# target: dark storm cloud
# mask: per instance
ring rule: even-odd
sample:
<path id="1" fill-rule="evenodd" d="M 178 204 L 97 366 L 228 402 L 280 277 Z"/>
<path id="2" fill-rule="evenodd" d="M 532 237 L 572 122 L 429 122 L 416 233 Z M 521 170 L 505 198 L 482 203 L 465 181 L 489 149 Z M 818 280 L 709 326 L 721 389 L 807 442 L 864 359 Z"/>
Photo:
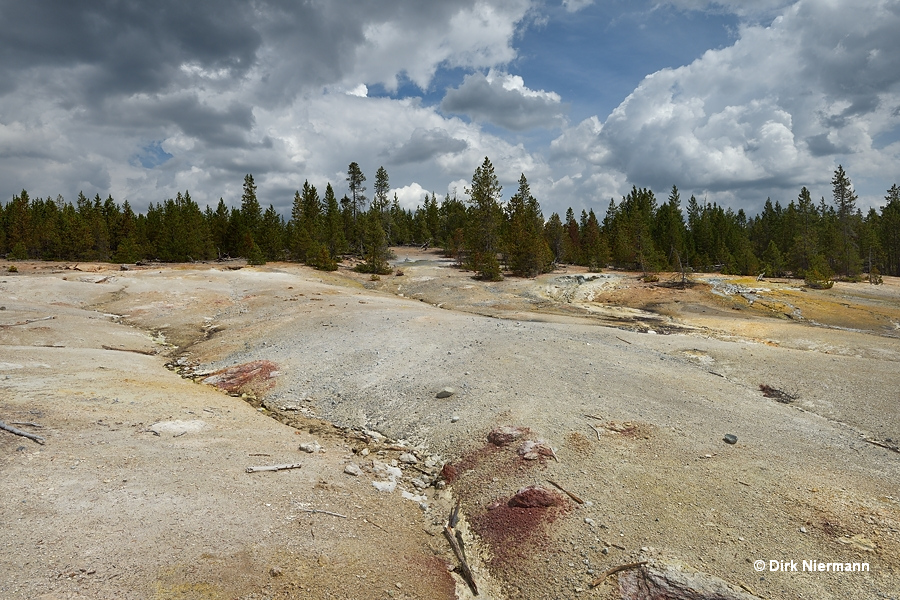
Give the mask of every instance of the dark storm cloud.
<path id="1" fill-rule="evenodd" d="M 419 128 L 412 133 L 408 141 L 389 154 L 392 163 L 399 165 L 426 161 L 440 155 L 458 153 L 467 149 L 469 144 L 464 140 L 454 138 L 447 132 L 443 130 L 426 130 Z"/>
<path id="2" fill-rule="evenodd" d="M 238 0 L 220 0 L 209 2 L 156 1 L 152 2 L 108 0 L 89 4 L 64 0 L 36 0 L 25 2 L 2 0 L 0 4 L 0 66 L 15 87 L 16 73 L 34 69 L 51 76 L 55 69 L 78 69 L 79 92 L 87 98 L 157 92 L 167 90 L 179 76 L 182 64 L 195 64 L 205 69 L 226 72 L 229 77 L 239 77 L 252 66 L 262 38 L 252 25 L 252 5 Z"/>
<path id="3" fill-rule="evenodd" d="M 235 102 L 223 109 L 216 109 L 204 104 L 195 95 L 153 102 L 145 108 L 149 117 L 165 122 L 170 122 L 177 125 L 185 135 L 193 137 L 215 146 L 242 146 L 248 143 L 247 135 L 254 124 L 252 107 Z"/>

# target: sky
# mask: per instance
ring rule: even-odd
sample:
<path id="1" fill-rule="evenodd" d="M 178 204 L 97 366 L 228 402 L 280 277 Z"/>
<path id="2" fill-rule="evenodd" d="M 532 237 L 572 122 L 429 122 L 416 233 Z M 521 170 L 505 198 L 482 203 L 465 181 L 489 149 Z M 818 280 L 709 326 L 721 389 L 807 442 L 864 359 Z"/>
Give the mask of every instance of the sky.
<path id="1" fill-rule="evenodd" d="M 441 0 L 278 0 L 93 0 L 0 0 L 0 201 L 7 202 L 24 188 L 33 197 L 113 196 L 139 210 L 188 190 L 197 203 L 239 205 L 244 174 L 253 174 L 260 202 L 288 214 L 294 193 L 307 180 L 322 192 L 329 181 L 342 197 L 349 163 L 357 162 L 368 179 L 369 196 L 379 165 L 387 169 L 392 190 L 405 208 L 415 208 L 429 192 L 465 196 L 466 186 L 487 155 L 509 198 L 524 173 L 545 214 L 594 209 L 600 216 L 634 186 L 651 188 L 662 202 L 677 184 L 684 204 L 690 196 L 756 215 L 768 197 L 786 207 L 804 187 L 830 203 L 832 174 L 840 163 L 854 183 L 862 210 L 883 205 L 885 192 L 900 179 L 900 0 L 668 0 Z"/>

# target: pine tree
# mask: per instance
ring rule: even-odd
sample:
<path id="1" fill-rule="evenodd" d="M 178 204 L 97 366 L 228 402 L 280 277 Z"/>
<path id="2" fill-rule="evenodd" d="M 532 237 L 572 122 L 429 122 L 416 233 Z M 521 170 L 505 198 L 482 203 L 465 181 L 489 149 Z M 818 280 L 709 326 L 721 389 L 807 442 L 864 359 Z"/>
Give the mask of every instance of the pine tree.
<path id="1" fill-rule="evenodd" d="M 240 213 L 241 213 L 241 252 L 245 257 L 252 250 L 252 246 L 257 243 L 260 236 L 260 230 L 262 222 L 262 210 L 257 198 L 256 192 L 257 188 L 252 175 L 248 174 L 244 177 L 243 190 Z"/>
<path id="2" fill-rule="evenodd" d="M 389 204 L 388 194 L 390 190 L 389 177 L 387 172 L 383 166 L 380 166 L 376 172 L 375 182 L 373 190 L 374 194 L 372 202 L 372 208 L 381 213 L 387 211 Z"/>
<path id="3" fill-rule="evenodd" d="M 858 255 L 857 234 L 854 226 L 856 222 L 855 215 L 857 198 L 849 178 L 844 171 L 840 164 L 832 179 L 834 205 L 837 210 L 837 218 L 839 226 L 839 239 L 842 261 L 842 270 L 844 275 L 850 277 L 858 271 L 859 256 Z"/>
<path id="4" fill-rule="evenodd" d="M 880 235 L 885 256 L 885 264 L 884 273 L 888 275 L 900 276 L 900 188 L 895 183 L 887 192 L 885 198 L 886 204 L 882 208 L 880 228 Z"/>
<path id="5" fill-rule="evenodd" d="M 554 212 L 547 221 L 544 228 L 544 236 L 553 255 L 553 262 L 558 263 L 562 260 L 563 250 L 563 244 L 565 232 L 564 228 L 558 213 Z"/>
<path id="6" fill-rule="evenodd" d="M 388 261 L 390 255 L 385 232 L 381 224 L 380 213 L 373 208 L 364 217 L 364 262 L 356 267 L 358 271 L 380 275 L 391 273 L 391 268 Z"/>
<path id="7" fill-rule="evenodd" d="M 818 212 L 808 189 L 804 186 L 799 193 L 797 203 L 797 221 L 790 260 L 793 270 L 802 277 L 810 267 L 813 258 L 817 253 L 817 232 Z"/>
<path id="8" fill-rule="evenodd" d="M 360 255 L 363 253 L 363 233 L 360 223 L 360 217 L 364 212 L 367 199 L 364 194 L 366 187 L 362 184 L 367 180 L 356 162 L 351 162 L 349 166 L 346 180 L 350 191 L 349 206 L 352 228 L 349 234 L 350 241 Z"/>
<path id="9" fill-rule="evenodd" d="M 347 242 L 345 236 L 345 232 L 344 223 L 339 205 L 336 199 L 332 186 L 328 182 L 326 189 L 324 198 L 325 208 L 325 221 L 324 225 L 326 244 L 330 258 L 335 259 L 347 251 Z"/>
<path id="10" fill-rule="evenodd" d="M 607 242 L 603 234 L 598 220 L 592 208 L 586 215 L 584 221 L 584 225 L 581 229 L 582 253 L 582 258 L 583 264 L 593 271 L 598 272 L 608 263 L 610 254 Z"/>
<path id="11" fill-rule="evenodd" d="M 684 268 L 682 261 L 687 260 L 687 254 L 685 246 L 686 229 L 680 203 L 680 195 L 677 186 L 673 186 L 666 203 L 660 206 L 657 212 L 653 228 L 653 235 L 655 246 L 668 257 L 666 261 L 670 268 Z"/>
<path id="12" fill-rule="evenodd" d="M 577 264 L 581 262 L 580 256 L 581 254 L 581 242 L 578 222 L 575 219 L 573 208 L 569 207 L 566 212 L 565 235 L 563 239 L 563 262 L 570 264 Z"/>
<path id="13" fill-rule="evenodd" d="M 267 261 L 275 261 L 283 258 L 284 250 L 284 224 L 281 215 L 279 215 L 272 204 L 270 204 L 263 216 L 260 228 L 260 237 L 259 244 L 263 255 Z"/>
<path id="14" fill-rule="evenodd" d="M 489 158 L 485 157 L 482 165 L 478 167 L 473 175 L 471 187 L 468 191 L 471 217 L 467 234 L 469 251 L 469 263 L 480 279 L 491 281 L 500 281 L 502 276 L 497 255 L 500 249 L 500 230 L 502 219 L 502 209 L 500 203 L 500 195 L 502 190 Z"/>
<path id="15" fill-rule="evenodd" d="M 523 173 L 518 182 L 519 186 L 517 192 L 511 198 L 506 207 L 507 227 L 506 225 L 505 245 L 508 265 L 513 274 L 525 277 L 532 277 L 548 271 L 552 261 L 552 254 L 543 235 L 543 219 L 538 202 L 531 194 L 530 187 Z"/>

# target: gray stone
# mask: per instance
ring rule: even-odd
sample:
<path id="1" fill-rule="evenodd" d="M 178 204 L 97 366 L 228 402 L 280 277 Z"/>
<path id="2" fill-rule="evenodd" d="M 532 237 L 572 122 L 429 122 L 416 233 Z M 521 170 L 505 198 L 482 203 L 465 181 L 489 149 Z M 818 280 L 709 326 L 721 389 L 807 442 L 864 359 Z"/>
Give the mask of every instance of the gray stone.
<path id="1" fill-rule="evenodd" d="M 442 399 L 448 398 L 456 394 L 455 388 L 451 387 L 445 387 L 439 391 L 436 396 L 437 398 Z"/>
<path id="2" fill-rule="evenodd" d="M 406 464 L 414 464 L 418 463 L 418 459 L 411 453 L 402 453 L 399 457 L 399 461 Z"/>
<path id="3" fill-rule="evenodd" d="M 348 463 L 344 469 L 344 473 L 358 477 L 358 476 L 362 475 L 362 471 L 359 466 L 354 463 Z"/>
<path id="4" fill-rule="evenodd" d="M 726 434 L 723 439 L 724 442 L 728 444 L 732 445 L 736 444 L 738 440 L 737 436 L 736 436 L 732 434 Z"/>

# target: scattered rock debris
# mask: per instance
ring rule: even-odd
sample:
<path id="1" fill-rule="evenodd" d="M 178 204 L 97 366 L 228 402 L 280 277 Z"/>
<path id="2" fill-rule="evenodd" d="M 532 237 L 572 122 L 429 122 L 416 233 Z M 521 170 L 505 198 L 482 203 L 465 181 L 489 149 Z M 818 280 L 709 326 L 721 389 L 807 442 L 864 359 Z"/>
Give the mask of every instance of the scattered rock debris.
<path id="1" fill-rule="evenodd" d="M 274 384 L 272 380 L 279 374 L 277 365 L 267 360 L 257 360 L 221 369 L 209 374 L 202 379 L 202 383 L 212 385 L 230 394 L 250 393 L 268 389 Z"/>
<path id="2" fill-rule="evenodd" d="M 760 384 L 759 388 L 765 397 L 774 399 L 778 402 L 785 404 L 789 404 L 798 398 L 796 396 L 788 393 L 765 384 Z"/>
<path id="3" fill-rule="evenodd" d="M 530 429 L 512 426 L 501 426 L 492 430 L 488 435 L 488 442 L 497 446 L 506 446 L 530 433 Z"/>
<path id="4" fill-rule="evenodd" d="M 637 568 L 627 569 L 620 572 L 618 577 L 619 589 L 622 600 L 672 599 L 677 600 L 760 600 L 758 597 L 707 573 L 685 569 L 675 565 L 657 564 L 652 561 Z"/>

